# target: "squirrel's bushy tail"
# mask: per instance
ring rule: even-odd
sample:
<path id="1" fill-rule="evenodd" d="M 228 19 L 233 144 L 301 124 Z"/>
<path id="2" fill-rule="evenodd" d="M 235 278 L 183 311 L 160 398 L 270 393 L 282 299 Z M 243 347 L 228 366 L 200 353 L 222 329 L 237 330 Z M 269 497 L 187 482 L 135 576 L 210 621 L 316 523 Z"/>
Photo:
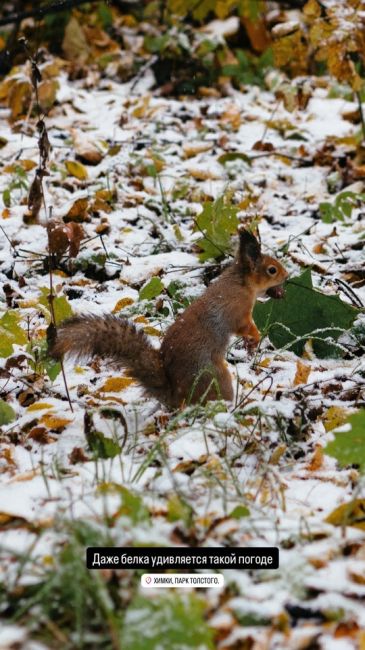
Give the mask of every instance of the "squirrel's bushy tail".
<path id="1" fill-rule="evenodd" d="M 74 317 L 63 323 L 57 330 L 57 337 L 50 349 L 50 353 L 54 358 L 59 359 L 66 355 L 76 358 L 90 358 L 95 355 L 113 360 L 123 366 L 137 380 L 141 383 L 148 393 L 163 401 L 168 401 L 169 388 L 161 357 L 160 351 L 153 348 L 145 333 L 128 320 L 112 315 L 97 316 L 87 315 Z"/>

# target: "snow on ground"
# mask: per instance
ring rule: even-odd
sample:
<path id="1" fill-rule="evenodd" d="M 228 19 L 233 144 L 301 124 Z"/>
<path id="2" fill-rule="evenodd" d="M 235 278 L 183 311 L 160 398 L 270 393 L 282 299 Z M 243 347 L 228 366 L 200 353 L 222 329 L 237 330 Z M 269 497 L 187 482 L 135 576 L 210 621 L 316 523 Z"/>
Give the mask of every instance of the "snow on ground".
<path id="1" fill-rule="evenodd" d="M 183 524 L 170 521 L 166 514 L 172 494 L 192 507 L 195 542 L 205 545 L 273 545 L 281 547 L 279 571 L 226 571 L 227 598 L 208 591 L 212 627 L 229 630 L 218 647 L 303 648 L 316 639 L 316 647 L 334 650 L 354 649 L 356 640 L 336 638 L 340 623 L 364 627 L 365 540 L 360 529 L 335 527 L 324 520 L 336 507 L 361 494 L 363 485 L 355 469 L 338 469 L 334 460 L 317 452 L 332 436 L 315 412 L 303 436 L 300 432 L 300 403 L 294 383 L 298 360 L 292 352 L 273 350 L 265 338 L 255 358 L 249 357 L 238 341 L 230 352 L 230 369 L 238 387 L 237 403 L 251 390 L 239 419 L 234 404 L 226 412 L 167 414 L 157 404 L 145 399 L 136 383 L 114 392 L 103 390 L 107 378 L 123 376 L 123 372 L 104 361 L 78 365 L 66 362 L 67 380 L 74 412 L 70 410 L 61 373 L 55 380 L 32 383 L 32 368 L 26 363 L 2 375 L 1 390 L 17 414 L 17 420 L 3 427 L 1 453 L 0 515 L 4 524 L 0 532 L 3 559 L 0 580 L 11 581 L 16 573 L 14 554 L 31 552 L 33 558 L 45 558 L 61 539 L 56 529 L 63 519 L 83 518 L 103 527 L 107 515 L 114 518 L 113 538 L 116 544 L 153 543 L 164 545 L 184 543 Z M 289 114 L 270 93 L 256 88 L 221 99 L 171 99 L 151 95 L 150 76 L 131 93 L 129 85 L 106 80 L 102 87 L 91 87 L 86 80 L 70 82 L 62 71 L 57 105 L 46 120 L 52 145 L 50 176 L 45 177 L 46 201 L 56 217 L 63 217 L 78 198 L 92 201 L 98 189 L 115 189 L 117 197 L 110 212 L 96 211 L 83 225 L 90 238 L 77 258 L 85 262 L 72 276 L 55 270 L 53 279 L 56 295 L 67 295 L 74 314 L 113 312 L 121 299 L 128 299 L 120 312 L 132 318 L 147 315 L 146 323 L 156 329 L 154 341 L 174 319 L 170 299 L 163 295 L 165 314 L 138 301 L 138 289 L 157 273 L 167 288 L 173 280 L 181 282 L 185 297 L 196 297 L 204 288 L 202 269 L 194 247 L 193 221 L 203 201 L 230 191 L 235 202 L 242 205 L 242 220 L 261 215 L 260 232 L 264 248 L 274 254 L 278 251 L 292 276 L 304 266 L 312 266 L 315 285 L 331 295 L 339 291 L 334 280 L 346 278 L 363 264 L 363 251 L 357 244 L 365 223 L 359 209 L 351 223 L 324 224 L 318 216 L 318 203 L 330 199 L 327 183 L 329 165 L 300 165 L 332 141 L 340 153 L 355 127 L 341 115 L 349 103 L 341 99 L 328 99 L 326 89 L 316 88 L 306 110 Z M 40 289 L 50 285 L 43 261 L 48 242 L 44 225 L 23 223 L 25 193 L 14 189 L 10 210 L 1 209 L 0 281 L 11 286 L 23 320 L 22 325 L 33 341 L 43 334 L 48 324 L 37 303 Z M 364 367 L 362 359 L 324 360 L 309 358 L 310 376 L 300 395 L 306 409 L 340 407 L 350 411 L 363 403 Z M 122 443 L 122 452 L 112 459 L 90 460 L 84 434 L 84 410 L 105 407 L 121 410 L 127 424 L 127 436 L 120 422 L 94 414 L 97 429 Z M 88 166 L 87 182 L 66 176 L 64 162 L 74 157 L 70 129 L 76 129 L 102 148 L 119 147 L 95 166 Z M 11 131 L 6 110 L 0 109 L 0 130 L 8 142 L 1 151 L 1 161 L 8 166 L 19 158 L 38 161 L 36 134 Z M 113 485 L 122 485 L 141 496 L 153 517 L 131 527 L 128 518 L 117 514 L 121 499 Z M 83 274 L 88 262 L 106 251 L 108 258 L 100 276 Z M 0 633 L 0 646 L 23 641 L 21 629 L 8 626 Z M 221 166 L 217 158 L 228 151 L 256 156 L 250 166 L 241 159 Z M 253 144 L 263 139 L 287 158 L 252 150 Z M 247 504 L 251 516 L 235 519 L 228 516 L 238 504 Z M 157 178 L 146 173 L 146 167 L 158 159 L 163 161 Z M 102 240 L 94 232 L 104 216 L 109 226 Z M 286 129 L 265 127 L 266 120 L 292 124 Z M 48 434 L 39 441 L 33 430 L 43 422 Z M 23 574 L 24 582 L 36 580 L 31 563 Z M 353 285 L 358 298 L 365 304 L 365 286 Z M 0 191 L 8 186 L 11 174 L 0 175 Z M 72 455 L 76 447 L 86 452 L 78 461 Z M 29 387 L 29 399 L 19 400 L 19 394 Z M 24 346 L 14 346 L 15 356 L 24 353 Z M 294 129 L 300 139 L 286 139 Z M 27 649 L 44 647 L 30 642 Z"/>

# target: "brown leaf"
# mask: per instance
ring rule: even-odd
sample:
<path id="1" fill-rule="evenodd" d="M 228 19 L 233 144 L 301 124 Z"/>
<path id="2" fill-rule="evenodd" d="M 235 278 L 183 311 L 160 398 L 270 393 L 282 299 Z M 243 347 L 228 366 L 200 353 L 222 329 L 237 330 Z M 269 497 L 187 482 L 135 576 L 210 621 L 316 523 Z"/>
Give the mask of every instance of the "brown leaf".
<path id="1" fill-rule="evenodd" d="M 88 204 L 88 198 L 78 198 L 72 205 L 63 219 L 67 222 L 70 221 L 76 221 L 80 222 L 90 220 L 87 212 Z"/>
<path id="2" fill-rule="evenodd" d="M 266 28 L 264 19 L 258 17 L 253 22 L 249 17 L 243 16 L 241 19 L 253 49 L 257 52 L 262 53 L 269 47 L 271 40 Z"/>
<path id="3" fill-rule="evenodd" d="M 74 222 L 70 222 L 65 225 L 66 229 L 69 242 L 69 251 L 70 257 L 76 257 L 78 253 L 80 248 L 80 244 L 82 240 L 85 236 L 85 232 L 83 228 L 80 224 Z"/>
<path id="4" fill-rule="evenodd" d="M 75 464 L 80 463 L 87 462 L 90 460 L 89 459 L 85 453 L 84 449 L 80 447 L 75 447 L 69 455 L 69 460 L 70 464 Z"/>
<path id="5" fill-rule="evenodd" d="M 38 145 L 42 162 L 42 168 L 44 168 L 49 158 L 49 154 L 51 150 L 51 146 L 48 137 L 46 126 L 44 120 L 40 119 L 37 123 L 37 129 L 39 133 Z"/>
<path id="6" fill-rule="evenodd" d="M 29 437 L 37 442 L 41 444 L 48 444 L 54 441 L 54 437 L 53 439 L 49 434 L 49 432 L 46 427 L 40 426 L 35 426 L 29 431 L 28 436 Z"/>
<path id="7" fill-rule="evenodd" d="M 273 144 L 269 142 L 265 142 L 260 140 L 260 141 L 255 142 L 253 146 L 252 147 L 253 150 L 263 151 L 270 152 L 275 150 L 275 148 Z"/>
<path id="8" fill-rule="evenodd" d="M 55 256 L 59 260 L 69 247 L 69 239 L 66 230 L 66 224 L 57 222 L 56 220 L 50 220 L 47 224 L 48 240 L 48 249 L 50 254 Z"/>
<path id="9" fill-rule="evenodd" d="M 42 206 L 43 195 L 42 188 L 42 183 L 41 178 L 37 170 L 34 178 L 29 190 L 28 199 L 28 209 L 30 210 L 31 216 L 35 221 L 38 217 Z"/>

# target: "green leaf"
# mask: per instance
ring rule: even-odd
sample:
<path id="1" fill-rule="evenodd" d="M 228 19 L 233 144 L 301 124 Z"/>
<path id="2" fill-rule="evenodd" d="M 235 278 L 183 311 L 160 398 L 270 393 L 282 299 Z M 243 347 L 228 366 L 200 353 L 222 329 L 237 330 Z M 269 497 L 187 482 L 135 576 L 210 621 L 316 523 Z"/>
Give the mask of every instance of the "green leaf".
<path id="1" fill-rule="evenodd" d="M 61 371 L 61 363 L 52 359 L 48 358 L 43 361 L 43 362 L 45 370 L 50 380 L 53 381 L 55 380 Z"/>
<path id="2" fill-rule="evenodd" d="M 9 189 L 8 188 L 4 190 L 2 194 L 3 204 L 4 202 L 5 207 L 9 208 L 11 205 L 11 193 Z"/>
<path id="3" fill-rule="evenodd" d="M 5 425 L 3 424 L 8 424 L 15 420 L 16 416 L 16 415 L 12 407 L 6 402 L 2 400 L 0 400 L 0 426 Z"/>
<path id="4" fill-rule="evenodd" d="M 276 348 L 286 347 L 295 352 L 298 356 L 302 355 L 306 340 L 312 339 L 314 352 L 319 358 L 334 357 L 340 357 L 342 353 L 341 348 L 335 343 L 342 333 L 350 328 L 360 311 L 350 305 L 341 301 L 339 297 L 326 295 L 313 289 L 311 271 L 308 269 L 298 276 L 288 280 L 284 299 L 278 300 L 270 300 L 264 303 L 257 303 L 254 309 L 253 315 L 256 324 L 260 330 L 267 333 L 270 340 Z"/>
<path id="5" fill-rule="evenodd" d="M 86 431 L 85 433 L 87 440 L 89 449 L 95 454 L 97 458 L 101 458 L 105 459 L 114 457 L 120 453 L 120 448 L 118 444 L 113 440 L 105 436 L 100 432 L 96 430 L 92 429 L 91 431 Z"/>
<path id="6" fill-rule="evenodd" d="M 146 284 L 140 289 L 139 294 L 139 299 L 142 300 L 151 299 L 156 297 L 164 290 L 164 286 L 162 282 L 158 276 L 155 276 Z"/>
<path id="7" fill-rule="evenodd" d="M 345 466 L 355 464 L 359 466 L 361 472 L 365 472 L 365 408 L 357 413 L 349 417 L 346 422 L 351 425 L 351 430 L 346 432 L 343 431 L 335 433 L 335 439 L 327 444 L 324 450 L 326 454 L 335 458 L 341 466 Z"/>
<path id="8" fill-rule="evenodd" d="M 203 618 L 205 605 L 203 601 L 194 594 L 179 594 L 171 593 L 163 596 L 155 595 L 153 599 L 138 595 L 134 597 L 126 611 L 121 639 L 121 647 L 125 650 L 184 650 L 195 649 L 208 650 L 213 649 L 213 633 Z"/>
<path id="9" fill-rule="evenodd" d="M 4 314 L 0 320 L 0 357 L 8 357 L 13 351 L 14 344 L 22 345 L 27 343 L 27 337 L 25 332 L 18 324 L 20 319 L 17 313 L 9 310 Z"/>
<path id="10" fill-rule="evenodd" d="M 179 520 L 183 521 L 185 525 L 189 527 L 192 522 L 192 517 L 193 511 L 191 507 L 187 502 L 183 500 L 177 495 L 173 495 L 168 499 L 167 510 L 167 518 L 169 522 L 174 522 Z"/>
<path id="11" fill-rule="evenodd" d="M 54 324 L 59 325 L 63 321 L 71 317 L 73 313 L 70 305 L 66 297 L 67 296 L 55 296 L 53 299 L 53 309 L 56 323 Z M 41 296 L 38 302 L 45 307 L 50 311 L 50 305 L 49 298 L 50 292 L 48 288 L 44 287 L 40 288 Z"/>
<path id="12" fill-rule="evenodd" d="M 101 3 L 98 7 L 98 15 L 102 23 L 103 28 L 106 30 L 112 26 L 113 22 L 113 16 L 111 11 L 108 7 L 105 2 L 101 2 Z"/>
<path id="13" fill-rule="evenodd" d="M 232 511 L 229 515 L 229 517 L 236 519 L 238 519 L 249 516 L 250 515 L 250 511 L 249 510 L 246 506 L 238 505 Z"/>
<path id="14" fill-rule="evenodd" d="M 139 523 L 149 520 L 150 516 L 148 508 L 145 505 L 141 496 L 131 491 L 125 487 L 116 483 L 107 482 L 100 485 L 99 491 L 105 494 L 111 492 L 119 494 L 121 499 L 121 504 L 118 510 L 118 516 L 126 516 L 130 518 L 133 524 L 137 525 Z"/>
<path id="15" fill-rule="evenodd" d="M 223 256 L 229 251 L 231 235 L 237 231 L 238 221 L 237 215 L 239 208 L 228 203 L 225 197 L 223 196 L 218 198 L 215 202 L 205 202 L 203 206 L 203 210 L 196 219 L 196 223 L 197 229 L 204 233 L 204 237 L 196 242 L 202 250 L 198 258 L 203 262 L 211 258 L 218 258 Z"/>
<path id="16" fill-rule="evenodd" d="M 230 162 L 236 160 L 242 160 L 251 166 L 251 160 L 248 155 L 238 152 L 228 152 L 230 153 L 221 154 L 223 155 L 219 156 L 218 161 L 220 164 L 224 165 L 228 162 Z"/>

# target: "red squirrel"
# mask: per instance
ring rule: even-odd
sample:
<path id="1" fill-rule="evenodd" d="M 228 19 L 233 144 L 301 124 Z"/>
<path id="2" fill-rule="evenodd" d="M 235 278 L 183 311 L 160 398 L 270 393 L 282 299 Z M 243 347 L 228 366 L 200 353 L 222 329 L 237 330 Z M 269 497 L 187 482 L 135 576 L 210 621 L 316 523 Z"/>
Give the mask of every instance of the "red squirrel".
<path id="1" fill-rule="evenodd" d="M 95 316 L 91 315 L 76 316 L 66 321 L 59 327 L 56 340 L 50 351 L 53 357 L 58 359 L 67 354 L 80 358 L 89 358 L 95 355 L 117 362 L 142 384 L 146 394 L 156 398 L 171 409 L 186 404 L 218 399 L 233 400 L 232 379 L 225 360 L 225 354 L 231 335 L 242 336 L 251 348 L 258 345 L 260 334 L 252 318 L 252 310 L 258 297 L 268 295 L 274 298 L 281 298 L 285 294 L 282 285 L 289 275 L 278 260 L 262 253 L 258 240 L 245 229 L 239 229 L 239 247 L 234 260 L 203 294 L 188 307 L 167 330 L 159 350 L 154 348 L 145 334 L 126 318 L 112 315 Z"/>

